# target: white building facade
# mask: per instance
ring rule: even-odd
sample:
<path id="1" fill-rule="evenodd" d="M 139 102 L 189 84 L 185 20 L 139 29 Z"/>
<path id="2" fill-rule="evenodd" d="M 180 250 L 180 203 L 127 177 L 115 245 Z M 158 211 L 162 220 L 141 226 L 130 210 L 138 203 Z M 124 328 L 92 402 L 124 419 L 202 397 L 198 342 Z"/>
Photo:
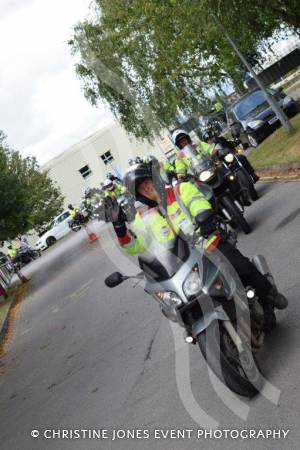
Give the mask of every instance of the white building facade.
<path id="1" fill-rule="evenodd" d="M 100 183 L 104 180 L 108 172 L 124 174 L 128 166 L 128 159 L 138 156 L 154 155 L 160 160 L 164 159 L 164 154 L 172 149 L 172 145 L 167 133 L 153 145 L 146 142 L 140 142 L 135 139 L 130 137 L 121 126 L 116 122 L 113 123 L 100 130 L 77 144 L 74 145 L 42 166 L 42 170 L 48 170 L 50 176 L 59 186 L 65 198 L 65 207 L 70 203 L 75 204 L 79 202 L 86 187 L 99 187 Z"/>

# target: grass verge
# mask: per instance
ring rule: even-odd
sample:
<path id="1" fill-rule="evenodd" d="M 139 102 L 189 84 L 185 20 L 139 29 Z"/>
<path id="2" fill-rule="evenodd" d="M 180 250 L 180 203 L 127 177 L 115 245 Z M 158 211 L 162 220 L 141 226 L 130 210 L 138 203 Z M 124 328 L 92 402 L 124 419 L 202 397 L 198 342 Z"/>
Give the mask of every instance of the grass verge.
<path id="1" fill-rule="evenodd" d="M 255 168 L 260 169 L 267 168 L 276 165 L 287 165 L 295 163 L 300 163 L 300 114 L 299 114 L 291 120 L 291 121 L 296 131 L 292 135 L 288 135 L 282 127 L 277 130 L 257 147 L 258 148 L 252 150 L 248 158 Z"/>

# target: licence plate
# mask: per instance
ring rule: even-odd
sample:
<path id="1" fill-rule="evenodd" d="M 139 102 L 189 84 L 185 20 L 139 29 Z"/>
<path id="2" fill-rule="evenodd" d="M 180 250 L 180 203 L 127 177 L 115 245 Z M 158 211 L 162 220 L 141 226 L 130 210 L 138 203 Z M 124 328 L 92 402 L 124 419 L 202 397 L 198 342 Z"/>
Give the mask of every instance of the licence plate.
<path id="1" fill-rule="evenodd" d="M 275 117 L 268 121 L 268 124 L 272 125 L 274 123 L 279 120 L 276 116 Z"/>

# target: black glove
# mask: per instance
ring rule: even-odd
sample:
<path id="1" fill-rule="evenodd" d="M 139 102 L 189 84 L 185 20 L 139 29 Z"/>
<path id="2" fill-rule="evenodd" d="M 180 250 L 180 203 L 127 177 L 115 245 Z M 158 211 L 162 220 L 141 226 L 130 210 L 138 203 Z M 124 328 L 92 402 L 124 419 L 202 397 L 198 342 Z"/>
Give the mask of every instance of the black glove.
<path id="1" fill-rule="evenodd" d="M 209 236 L 215 231 L 217 226 L 216 221 L 217 220 L 213 219 L 203 223 L 201 226 L 200 231 L 201 229 L 201 234 L 204 236 Z"/>
<path id="2" fill-rule="evenodd" d="M 214 211 L 212 210 L 205 210 L 197 215 L 195 219 L 197 224 L 201 227 L 200 228 L 201 233 L 204 237 L 209 236 L 215 231 L 217 227 L 217 223 Z"/>

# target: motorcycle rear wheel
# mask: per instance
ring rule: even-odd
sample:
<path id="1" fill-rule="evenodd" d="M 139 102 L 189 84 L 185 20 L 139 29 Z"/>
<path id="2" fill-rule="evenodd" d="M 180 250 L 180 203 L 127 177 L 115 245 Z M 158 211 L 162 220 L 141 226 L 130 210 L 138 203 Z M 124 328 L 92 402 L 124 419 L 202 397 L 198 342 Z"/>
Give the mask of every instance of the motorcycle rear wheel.
<path id="1" fill-rule="evenodd" d="M 206 330 L 198 335 L 198 342 L 200 350 L 208 365 L 214 373 L 220 380 L 224 384 L 232 391 L 241 396 L 251 398 L 258 394 L 263 384 L 263 378 L 255 357 L 252 352 L 250 346 L 245 345 L 242 356 L 238 351 L 227 332 L 220 322 L 214 320 Z M 230 343 L 236 354 L 234 358 L 230 354 L 227 349 L 226 341 Z"/>

